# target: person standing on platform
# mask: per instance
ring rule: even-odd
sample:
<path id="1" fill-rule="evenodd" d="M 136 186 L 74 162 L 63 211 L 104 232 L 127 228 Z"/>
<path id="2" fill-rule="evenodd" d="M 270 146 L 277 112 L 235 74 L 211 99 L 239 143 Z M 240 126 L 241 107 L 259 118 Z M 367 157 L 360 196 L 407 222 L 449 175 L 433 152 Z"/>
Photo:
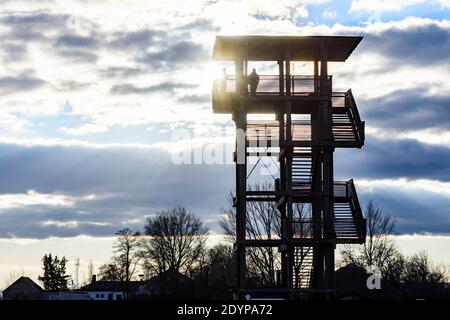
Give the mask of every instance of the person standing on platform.
<path id="1" fill-rule="evenodd" d="M 251 95 L 255 95 L 256 93 L 257 87 L 259 83 L 260 78 L 256 71 L 254 67 L 252 71 L 248 77 L 248 83 L 250 87 L 250 91 Z"/>

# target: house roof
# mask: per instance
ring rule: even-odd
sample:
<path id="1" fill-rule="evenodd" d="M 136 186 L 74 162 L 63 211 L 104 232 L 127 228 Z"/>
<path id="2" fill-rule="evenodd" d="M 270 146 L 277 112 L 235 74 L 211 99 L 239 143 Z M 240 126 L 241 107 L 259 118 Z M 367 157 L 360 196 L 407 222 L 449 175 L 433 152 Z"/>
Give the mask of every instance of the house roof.
<path id="1" fill-rule="evenodd" d="M 92 282 L 89 284 L 80 288 L 80 291 L 99 291 L 101 292 L 106 291 L 110 291 L 121 292 L 126 290 L 126 282 L 122 281 L 104 281 L 100 280 L 98 281 Z M 130 291 L 132 291 L 136 289 L 144 283 L 141 281 L 130 281 Z"/>
<path id="2" fill-rule="evenodd" d="M 289 52 L 289 59 L 293 61 L 309 61 L 320 60 L 321 48 L 327 48 L 327 61 L 341 62 L 346 61 L 362 39 L 362 37 L 348 36 L 260 36 L 252 35 L 250 36 L 216 36 L 213 52 L 212 56 L 213 60 L 224 61 L 234 61 L 239 58 L 250 61 L 272 61 L 287 60 L 287 52 Z"/>
<path id="3" fill-rule="evenodd" d="M 402 299 L 407 298 L 402 291 L 393 287 L 387 282 L 381 279 L 381 289 L 375 289 L 369 290 L 367 286 L 367 280 L 370 275 L 365 269 L 355 264 L 351 263 L 339 269 L 335 272 L 336 294 L 336 298 L 357 297 L 364 299 L 385 300 Z"/>
<path id="4" fill-rule="evenodd" d="M 19 278 L 9 286 L 5 289 L 3 290 L 3 294 L 4 294 L 11 290 L 21 288 L 19 289 L 26 288 L 31 288 L 36 291 L 42 292 L 45 290 L 42 288 L 31 279 L 28 277 L 22 276 Z"/>
<path id="5" fill-rule="evenodd" d="M 187 276 L 180 273 L 176 271 L 169 270 L 164 272 L 163 272 L 157 276 L 152 277 L 152 278 L 147 281 L 149 285 L 162 283 L 172 281 L 176 282 L 178 284 L 190 284 L 194 281 L 193 280 Z"/>
<path id="6" fill-rule="evenodd" d="M 138 291 L 139 288 L 144 286 L 148 288 L 158 288 L 162 285 L 169 287 L 171 284 L 175 283 L 179 286 L 187 285 L 192 284 L 193 280 L 186 276 L 180 273 L 173 271 L 165 271 L 159 275 L 155 276 L 150 279 L 146 281 L 130 281 L 130 292 Z M 111 291 L 122 292 L 126 290 L 126 282 L 122 281 L 106 281 L 100 280 L 98 281 L 92 282 L 89 284 L 80 288 L 80 291 L 86 291 L 90 292 L 94 291 L 105 292 Z"/>

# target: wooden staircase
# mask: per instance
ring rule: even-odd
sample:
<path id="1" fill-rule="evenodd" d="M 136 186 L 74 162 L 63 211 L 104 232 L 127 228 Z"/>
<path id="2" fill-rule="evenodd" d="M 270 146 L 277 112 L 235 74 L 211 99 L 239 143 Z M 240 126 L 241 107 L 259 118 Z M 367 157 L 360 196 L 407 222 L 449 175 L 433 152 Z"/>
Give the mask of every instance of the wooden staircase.
<path id="1" fill-rule="evenodd" d="M 298 193 L 307 193 L 311 192 L 312 186 L 313 172 L 312 153 L 310 147 L 294 147 L 293 153 L 292 164 L 292 186 L 293 192 Z"/>
<path id="2" fill-rule="evenodd" d="M 355 146 L 359 148 L 363 146 L 365 137 L 364 124 L 360 117 L 351 89 L 350 88 L 347 92 L 339 94 L 335 94 L 332 99 L 333 105 L 333 124 L 332 129 L 334 142 L 341 146 Z"/>
<path id="3" fill-rule="evenodd" d="M 363 217 L 362 211 L 359 202 L 353 180 L 342 182 L 335 182 L 334 193 L 334 218 L 335 236 L 338 243 L 364 243 L 366 234 L 366 221 Z"/>
<path id="4" fill-rule="evenodd" d="M 349 203 L 334 203 L 334 222 L 336 239 L 343 240 L 359 240 L 359 234 L 357 224 L 354 220 L 352 210 Z"/>

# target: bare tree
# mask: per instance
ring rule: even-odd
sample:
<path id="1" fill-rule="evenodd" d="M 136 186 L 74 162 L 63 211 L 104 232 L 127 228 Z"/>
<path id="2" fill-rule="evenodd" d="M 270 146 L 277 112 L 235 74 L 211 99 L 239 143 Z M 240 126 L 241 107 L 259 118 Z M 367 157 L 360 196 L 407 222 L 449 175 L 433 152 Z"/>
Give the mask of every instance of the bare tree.
<path id="1" fill-rule="evenodd" d="M 405 266 L 400 274 L 402 275 L 402 279 L 400 286 L 414 298 L 437 299 L 449 300 L 450 296 L 450 291 L 446 284 L 448 277 L 448 273 L 445 266 L 438 266 L 433 264 L 426 253 L 422 251 L 407 258 Z"/>
<path id="2" fill-rule="evenodd" d="M 117 258 L 118 257 L 113 257 L 108 262 L 104 264 L 99 267 L 99 279 L 105 281 L 126 281 L 126 277 L 125 270 L 122 265 L 122 261 Z"/>
<path id="3" fill-rule="evenodd" d="M 445 285 L 448 275 L 447 269 L 443 266 L 434 265 L 424 251 L 408 256 L 406 256 L 397 251 L 392 257 L 383 277 L 387 281 L 392 285 L 403 290 L 412 298 L 441 299 L 449 299 L 450 290 Z"/>
<path id="4" fill-rule="evenodd" d="M 206 249 L 202 254 L 197 264 L 191 271 L 189 275 L 196 283 L 199 290 L 197 291 L 198 296 L 204 299 L 224 299 L 229 298 L 229 290 L 235 286 L 236 280 L 236 268 L 234 251 L 232 246 L 221 243 Z"/>
<path id="5" fill-rule="evenodd" d="M 140 243 L 141 252 L 144 259 L 143 268 L 147 275 L 160 274 L 168 270 L 188 274 L 197 262 L 205 248 L 208 230 L 203 225 L 202 221 L 195 215 L 183 207 L 177 207 L 172 209 L 160 212 L 153 216 L 148 218 L 144 228 L 145 232 Z"/>
<path id="6" fill-rule="evenodd" d="M 405 279 L 405 270 L 407 269 L 408 259 L 404 254 L 397 250 L 396 249 L 389 259 L 389 264 L 384 269 L 382 275 L 383 279 L 387 281 L 391 284 L 396 287 L 401 287 Z"/>
<path id="7" fill-rule="evenodd" d="M 411 256 L 407 261 L 405 271 L 405 276 L 404 282 L 409 283 L 423 285 L 432 285 L 441 284 L 445 282 L 447 277 L 447 272 L 445 267 L 440 267 L 433 265 L 425 251 L 422 251 L 418 253 Z"/>
<path id="8" fill-rule="evenodd" d="M 382 278 L 393 286 L 405 289 L 412 296 L 418 295 L 422 297 L 434 298 L 445 291 L 442 285 L 447 276 L 447 272 L 445 268 L 433 266 L 426 253 L 422 252 L 410 256 L 406 256 L 399 251 L 394 240 L 395 221 L 392 217 L 384 216 L 380 210 L 370 201 L 366 207 L 367 227 L 367 239 L 365 244 L 361 247 L 357 248 L 353 245 L 345 245 L 341 251 L 342 260 L 342 264 L 353 263 L 365 268 L 372 266 L 378 267 L 381 273 Z"/>
<path id="9" fill-rule="evenodd" d="M 367 265 L 376 265 L 381 268 L 387 263 L 389 263 L 390 259 L 395 252 L 396 248 L 393 236 L 395 228 L 395 222 L 393 217 L 389 216 L 383 216 L 381 210 L 375 207 L 372 201 L 370 201 L 367 206 L 366 212 L 367 222 L 367 240 L 363 247 L 363 259 L 366 261 Z"/>
<path id="10" fill-rule="evenodd" d="M 272 239 L 281 239 L 281 215 L 274 202 L 248 202 L 246 210 L 247 221 L 246 226 L 246 238 L 255 240 Z M 275 277 L 276 271 L 281 268 L 281 260 L 277 247 L 252 247 L 246 249 L 247 259 L 247 271 L 249 279 L 255 279 L 262 285 L 275 285 L 276 281 Z M 234 242 L 236 235 L 236 211 L 233 205 L 233 198 L 231 193 L 228 197 L 228 206 L 221 210 L 222 219 L 219 223 L 229 241 Z M 296 203 L 294 206 L 294 219 L 303 222 L 311 214 L 310 207 L 301 203 Z M 268 191 L 273 190 L 273 185 L 267 183 L 263 184 L 256 184 L 250 187 L 249 190 L 260 191 Z M 294 272 L 299 275 L 303 260 L 301 257 L 294 266 Z M 299 237 L 304 236 L 311 231 L 304 227 L 296 230 Z M 297 254 L 302 254 L 304 259 L 309 249 L 305 248 L 300 252 L 298 247 Z"/>
<path id="11" fill-rule="evenodd" d="M 121 281 L 125 283 L 124 290 L 124 295 L 128 298 L 130 289 L 130 282 L 135 274 L 141 258 L 139 247 L 140 239 L 141 234 L 139 232 L 130 230 L 129 227 L 116 232 L 117 238 L 113 244 L 113 257 L 106 263 L 100 266 L 99 271 L 99 279 L 106 281 Z M 93 271 L 89 272 L 93 274 Z"/>
<path id="12" fill-rule="evenodd" d="M 372 201 L 369 201 L 366 208 L 367 230 L 367 240 L 359 250 L 353 245 L 345 245 L 341 251 L 342 259 L 344 263 L 354 263 L 364 267 L 377 266 L 383 275 L 387 273 L 397 254 L 397 248 L 393 237 L 395 228 L 395 221 L 393 217 L 383 215 L 382 211 L 375 206 Z"/>
<path id="13" fill-rule="evenodd" d="M 140 233 L 136 231 L 133 231 L 128 228 L 125 228 L 116 232 L 117 238 L 113 245 L 115 257 L 113 259 L 118 267 L 121 273 L 124 274 L 124 279 L 126 287 L 126 295 L 128 298 L 129 292 L 129 286 L 130 282 L 134 275 L 138 266 L 141 256 L 139 253 Z"/>
<path id="14" fill-rule="evenodd" d="M 234 260 L 233 250 L 232 246 L 227 245 L 223 244 L 218 244 L 211 248 L 207 252 L 207 262 L 209 274 L 209 282 L 217 286 L 233 286 L 235 282 L 236 278 Z"/>

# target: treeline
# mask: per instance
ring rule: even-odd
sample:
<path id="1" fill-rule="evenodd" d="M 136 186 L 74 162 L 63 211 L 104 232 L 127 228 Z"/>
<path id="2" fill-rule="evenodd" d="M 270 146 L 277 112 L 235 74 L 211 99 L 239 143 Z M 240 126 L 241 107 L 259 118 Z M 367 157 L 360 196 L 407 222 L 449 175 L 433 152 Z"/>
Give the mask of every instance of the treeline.
<path id="1" fill-rule="evenodd" d="M 207 245 L 209 231 L 199 217 L 182 206 L 159 212 L 147 218 L 142 230 L 123 229 L 117 232 L 113 247 L 112 257 L 98 269 L 98 279 L 108 281 L 121 281 L 128 285 L 133 280 L 147 280 L 163 274 L 181 274 L 193 280 L 194 286 L 191 297 L 206 298 L 231 298 L 230 292 L 235 287 L 236 275 L 236 265 L 232 243 L 235 238 L 235 227 L 236 213 L 231 195 L 227 207 L 221 210 L 220 225 L 228 241 L 211 246 Z M 367 242 L 361 246 L 343 246 L 340 251 L 339 265 L 352 263 L 365 268 L 374 267 L 380 270 L 382 279 L 394 287 L 407 291 L 424 298 L 435 298 L 441 295 L 447 275 L 445 268 L 433 265 L 424 252 L 409 256 L 402 254 L 394 240 L 395 224 L 394 218 L 386 216 L 370 201 L 365 211 L 367 222 Z M 246 253 L 248 282 L 252 286 L 261 286 L 272 287 L 277 285 L 277 274 L 281 267 L 280 255 L 277 248 L 271 247 L 248 248 Z M 260 202 L 249 204 L 247 210 L 247 237 L 254 239 L 275 239 L 280 237 L 280 214 L 275 204 Z M 44 259 L 44 276 L 40 278 L 46 289 L 55 289 L 52 283 L 61 283 L 57 281 L 49 282 L 46 276 L 49 270 L 63 270 L 62 264 L 66 262 L 65 258 L 54 261 L 55 269 L 46 266 L 52 258 L 47 256 Z M 294 210 L 294 219 L 306 219 L 311 212 L 309 205 L 296 203 Z M 163 284 L 177 287 L 178 283 Z M 302 265 L 294 265 L 295 269 L 300 269 Z M 254 188 L 271 188 L 263 185 Z M 61 287 L 64 288 L 64 278 Z"/>
<path id="2" fill-rule="evenodd" d="M 448 277 L 448 271 L 446 266 L 433 264 L 426 252 L 422 251 L 409 256 L 401 252 L 395 240 L 395 236 L 396 223 L 393 217 L 383 215 L 380 209 L 376 207 L 371 200 L 367 206 L 365 212 L 365 216 L 367 220 L 367 234 L 366 241 L 362 246 L 348 245 L 344 245 L 340 252 L 341 258 L 340 265 L 352 263 L 367 269 L 375 269 L 380 274 L 382 279 L 388 283 L 393 287 L 399 289 L 413 297 L 433 299 L 450 299 L 450 295 L 449 288 L 444 285 Z"/>
<path id="3" fill-rule="evenodd" d="M 98 280 L 121 281 L 127 283 L 134 279 L 147 280 L 168 272 L 175 275 L 179 273 L 192 279 L 199 290 L 194 290 L 194 294 L 208 296 L 219 293 L 225 295 L 234 285 L 234 260 L 232 246 L 225 244 L 218 244 L 212 247 L 207 246 L 208 231 L 200 218 L 183 207 L 177 207 L 172 209 L 159 212 L 152 216 L 147 218 L 142 232 L 125 229 L 116 232 L 117 238 L 113 245 L 113 255 L 110 260 L 99 268 Z M 167 286 L 172 285 L 176 287 L 177 283 L 166 283 Z M 205 291 L 206 288 L 211 288 L 211 292 Z M 176 275 L 172 280 L 176 281 Z"/>

